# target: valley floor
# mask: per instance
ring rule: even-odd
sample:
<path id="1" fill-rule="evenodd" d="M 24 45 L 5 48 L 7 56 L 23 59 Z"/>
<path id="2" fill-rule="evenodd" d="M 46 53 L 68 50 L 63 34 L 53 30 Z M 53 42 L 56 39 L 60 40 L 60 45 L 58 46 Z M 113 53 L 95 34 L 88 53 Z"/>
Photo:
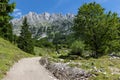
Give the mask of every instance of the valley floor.
<path id="1" fill-rule="evenodd" d="M 17 61 L 19 62 L 13 65 L 13 66 L 7 74 L 3 80 L 58 80 L 54 77 L 53 76 L 53 75 L 46 70 L 43 66 L 41 66 L 39 62 L 40 58 L 41 57 L 36 57 L 32 58 L 26 58 L 22 59 L 19 61 Z"/>

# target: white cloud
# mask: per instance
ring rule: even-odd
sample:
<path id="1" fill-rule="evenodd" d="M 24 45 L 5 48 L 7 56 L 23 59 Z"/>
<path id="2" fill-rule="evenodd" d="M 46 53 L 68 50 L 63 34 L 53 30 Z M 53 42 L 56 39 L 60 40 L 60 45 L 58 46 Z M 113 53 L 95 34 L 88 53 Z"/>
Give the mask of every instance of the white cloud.
<path id="1" fill-rule="evenodd" d="M 21 17 L 22 15 L 22 13 L 20 12 L 14 13 L 14 16 L 17 17 Z"/>
<path id="2" fill-rule="evenodd" d="M 20 9 L 14 9 L 14 12 L 22 11 Z"/>
<path id="3" fill-rule="evenodd" d="M 15 10 L 14 8 L 13 16 L 16 17 L 21 17 L 22 15 L 22 14 L 21 10 L 16 8 Z"/>

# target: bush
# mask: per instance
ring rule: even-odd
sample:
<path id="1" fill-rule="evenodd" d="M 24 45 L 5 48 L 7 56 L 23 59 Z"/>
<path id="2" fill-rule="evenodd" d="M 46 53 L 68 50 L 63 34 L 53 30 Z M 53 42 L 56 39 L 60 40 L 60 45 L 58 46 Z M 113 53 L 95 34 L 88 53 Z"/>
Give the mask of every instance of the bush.
<path id="1" fill-rule="evenodd" d="M 70 53 L 70 55 L 77 55 L 82 56 L 82 55 L 84 51 L 85 45 L 82 41 L 76 41 L 72 43 L 71 48 L 72 49 Z"/>
<path id="2" fill-rule="evenodd" d="M 54 46 L 52 43 L 47 40 L 47 38 L 43 38 L 39 40 L 35 40 L 35 46 L 40 47 L 42 47 L 53 48 Z"/>

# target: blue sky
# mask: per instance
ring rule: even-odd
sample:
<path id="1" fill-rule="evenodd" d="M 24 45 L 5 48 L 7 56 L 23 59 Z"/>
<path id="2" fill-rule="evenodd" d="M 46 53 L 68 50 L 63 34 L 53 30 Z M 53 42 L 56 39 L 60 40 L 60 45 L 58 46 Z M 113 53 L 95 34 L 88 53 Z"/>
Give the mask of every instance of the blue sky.
<path id="1" fill-rule="evenodd" d="M 19 17 L 26 14 L 30 12 L 30 11 L 38 13 L 42 13 L 46 12 L 51 13 L 60 13 L 64 14 L 68 13 L 77 14 L 78 9 L 82 4 L 92 2 L 94 1 L 100 4 L 101 4 L 102 7 L 106 9 L 106 11 L 110 11 L 111 10 L 113 12 L 117 12 L 120 16 L 120 0 L 9 0 L 12 2 L 16 2 L 16 9 L 15 9 L 13 14 L 15 18 L 16 17 Z"/>

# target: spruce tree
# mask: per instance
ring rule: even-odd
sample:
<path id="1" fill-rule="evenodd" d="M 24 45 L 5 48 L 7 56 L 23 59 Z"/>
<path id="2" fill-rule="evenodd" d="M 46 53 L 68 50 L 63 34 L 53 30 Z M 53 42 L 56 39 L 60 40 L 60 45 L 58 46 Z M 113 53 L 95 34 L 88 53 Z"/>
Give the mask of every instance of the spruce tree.
<path id="1" fill-rule="evenodd" d="M 10 5 L 9 0 L 0 0 L 0 37 L 4 37 L 2 38 L 12 41 L 12 36 L 13 38 L 12 33 L 12 26 L 10 22 L 10 21 L 12 18 L 10 15 L 13 11 L 15 7 L 15 3 L 11 3 Z"/>
<path id="2" fill-rule="evenodd" d="M 24 51 L 30 53 L 34 53 L 34 46 L 33 41 L 31 37 L 32 34 L 31 33 L 29 30 L 29 26 L 27 22 L 27 18 L 25 16 L 23 23 L 23 25 L 21 27 L 21 33 L 18 39 L 17 44 L 18 42 L 18 47 Z"/>

